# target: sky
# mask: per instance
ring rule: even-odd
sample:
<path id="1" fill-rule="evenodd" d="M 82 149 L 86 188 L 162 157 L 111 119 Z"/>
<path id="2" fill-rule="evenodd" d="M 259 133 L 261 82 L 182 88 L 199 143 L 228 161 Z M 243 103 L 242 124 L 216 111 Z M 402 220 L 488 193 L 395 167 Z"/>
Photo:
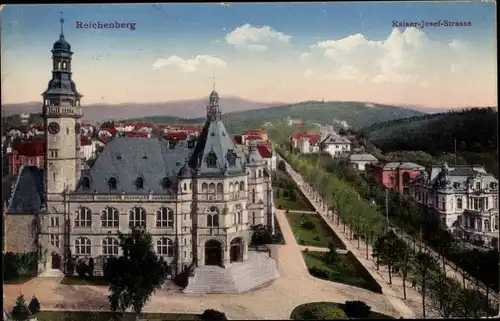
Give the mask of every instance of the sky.
<path id="1" fill-rule="evenodd" d="M 60 33 L 60 11 L 64 16 L 64 34 L 74 53 L 72 63 L 73 79 L 83 96 L 82 104 L 104 103 L 109 104 L 159 102 L 207 97 L 212 89 L 214 81 L 220 97 L 234 96 L 256 101 L 275 102 L 296 102 L 310 100 L 341 101 L 356 101 L 436 107 L 497 106 L 496 9 L 494 2 L 398 2 L 269 3 L 199 4 L 5 5 L 1 14 L 1 103 L 42 102 L 41 95 L 51 77 L 51 50 Z M 89 22 L 129 24 L 127 28 L 111 29 L 77 28 Z M 460 22 L 465 26 L 446 26 L 446 21 Z M 398 25 L 405 22 L 419 22 L 413 26 Z M 424 22 L 440 22 L 440 26 L 430 26 Z"/>

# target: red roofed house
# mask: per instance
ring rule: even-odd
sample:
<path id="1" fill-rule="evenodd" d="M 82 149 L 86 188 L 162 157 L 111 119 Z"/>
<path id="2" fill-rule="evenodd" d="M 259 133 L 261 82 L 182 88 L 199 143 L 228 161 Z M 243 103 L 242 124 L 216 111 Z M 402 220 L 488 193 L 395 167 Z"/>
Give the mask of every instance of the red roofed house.
<path id="1" fill-rule="evenodd" d="M 275 171 L 276 169 L 276 156 L 274 152 L 274 151 L 270 145 L 258 145 L 257 147 L 258 151 L 262 157 L 266 162 L 267 166 L 270 171 Z"/>
<path id="2" fill-rule="evenodd" d="M 126 137 L 145 137 L 149 138 L 151 137 L 150 133 L 143 131 L 133 131 L 131 132 L 125 132 L 122 134 Z"/>
<path id="3" fill-rule="evenodd" d="M 245 141 L 248 139 L 251 139 L 256 140 L 255 136 L 256 137 L 260 137 L 263 141 L 267 141 L 268 139 L 267 133 L 265 130 L 261 129 L 251 129 L 243 132 L 241 136 L 242 136 L 242 143 L 246 145 Z"/>
<path id="4" fill-rule="evenodd" d="M 44 145 L 43 141 L 30 141 L 26 142 L 20 143 L 14 146 L 11 153 L 9 155 L 9 170 L 10 174 L 17 175 L 21 166 L 25 165 L 29 165 L 36 166 L 40 168 L 44 167 L 45 154 Z"/>
<path id="5" fill-rule="evenodd" d="M 91 140 L 90 136 L 81 135 L 81 139 L 80 148 L 81 158 L 82 158 L 86 161 L 93 159 L 98 155 L 96 155 L 97 147 L 97 142 Z"/>
<path id="6" fill-rule="evenodd" d="M 303 154 L 315 153 L 319 153 L 320 150 L 319 145 L 321 136 L 319 134 L 306 132 L 299 132 L 292 135 L 290 139 L 292 147 L 300 153 Z"/>
<path id="7" fill-rule="evenodd" d="M 167 140 L 170 141 L 182 141 L 187 139 L 188 137 L 188 133 L 185 131 L 170 131 L 163 137 Z"/>

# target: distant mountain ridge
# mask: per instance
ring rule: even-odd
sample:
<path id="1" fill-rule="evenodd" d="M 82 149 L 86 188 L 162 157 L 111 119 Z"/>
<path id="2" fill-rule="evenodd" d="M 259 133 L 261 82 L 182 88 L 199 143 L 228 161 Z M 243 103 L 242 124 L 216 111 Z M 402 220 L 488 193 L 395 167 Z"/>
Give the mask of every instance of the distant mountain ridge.
<path id="1" fill-rule="evenodd" d="M 204 117 L 206 113 L 207 98 L 194 99 L 153 103 L 126 103 L 113 105 L 109 104 L 96 104 L 84 105 L 84 120 L 91 121 L 116 120 L 167 115 L 180 118 L 193 118 Z M 283 102 L 263 102 L 248 100 L 236 97 L 222 97 L 220 102 L 221 110 L 226 113 L 266 108 L 286 104 Z M 2 104 L 1 109 L 2 117 L 16 115 L 25 112 L 33 114 L 42 112 L 41 102 L 30 102 L 29 103 L 9 104 Z"/>

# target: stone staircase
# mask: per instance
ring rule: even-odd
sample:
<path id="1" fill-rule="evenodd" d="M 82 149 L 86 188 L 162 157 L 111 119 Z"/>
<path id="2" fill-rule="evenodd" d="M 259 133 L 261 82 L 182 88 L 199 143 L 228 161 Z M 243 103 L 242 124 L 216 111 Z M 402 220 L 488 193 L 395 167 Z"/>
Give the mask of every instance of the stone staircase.
<path id="1" fill-rule="evenodd" d="M 38 277 L 64 277 L 64 273 L 61 270 L 57 269 L 49 269 L 39 274 Z"/>
<path id="2" fill-rule="evenodd" d="M 229 268 L 223 268 L 216 266 L 203 266 L 195 269 L 195 276 L 189 278 L 188 286 L 184 289 L 184 293 L 240 293 L 262 287 L 270 283 L 279 277 L 279 273 L 275 261 L 266 253 L 261 253 L 253 251 L 248 251 L 248 260 L 244 262 L 233 262 Z"/>

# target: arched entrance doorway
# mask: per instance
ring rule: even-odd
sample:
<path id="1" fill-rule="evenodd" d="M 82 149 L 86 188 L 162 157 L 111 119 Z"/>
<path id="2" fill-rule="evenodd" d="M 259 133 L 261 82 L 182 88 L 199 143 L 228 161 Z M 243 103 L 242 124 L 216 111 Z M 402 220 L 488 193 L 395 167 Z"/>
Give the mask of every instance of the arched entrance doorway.
<path id="1" fill-rule="evenodd" d="M 210 240 L 205 243 L 205 265 L 213 265 L 222 266 L 222 247 L 221 243 L 215 240 Z"/>
<path id="2" fill-rule="evenodd" d="M 54 269 L 61 269 L 61 257 L 58 253 L 52 252 L 52 263 L 51 268 Z"/>
<path id="3" fill-rule="evenodd" d="M 239 262 L 243 261 L 243 256 L 244 248 L 243 239 L 240 237 L 233 239 L 230 244 L 230 262 Z"/>

